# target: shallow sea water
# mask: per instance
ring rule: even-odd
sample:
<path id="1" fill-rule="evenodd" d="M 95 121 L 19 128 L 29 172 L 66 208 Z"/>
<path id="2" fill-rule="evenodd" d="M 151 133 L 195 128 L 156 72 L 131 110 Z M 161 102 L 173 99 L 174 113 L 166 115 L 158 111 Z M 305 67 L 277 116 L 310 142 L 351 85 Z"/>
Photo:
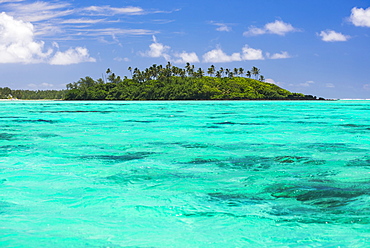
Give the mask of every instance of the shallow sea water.
<path id="1" fill-rule="evenodd" d="M 249 247 L 370 247 L 370 101 L 186 101 L 164 102 L 75 102 L 47 101 L 0 101 L 0 247 Z"/>

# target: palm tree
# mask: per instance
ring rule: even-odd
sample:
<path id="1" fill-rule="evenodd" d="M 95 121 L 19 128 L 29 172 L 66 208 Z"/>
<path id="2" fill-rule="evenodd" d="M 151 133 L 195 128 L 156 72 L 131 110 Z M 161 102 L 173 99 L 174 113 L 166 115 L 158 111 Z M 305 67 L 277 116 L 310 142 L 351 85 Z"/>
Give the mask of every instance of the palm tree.
<path id="1" fill-rule="evenodd" d="M 181 68 L 180 75 L 183 79 L 186 75 L 186 70 L 182 69 Z"/>
<path id="2" fill-rule="evenodd" d="M 159 69 L 156 64 L 154 64 L 149 68 L 151 76 L 155 79 L 159 78 L 158 77 Z"/>
<path id="3" fill-rule="evenodd" d="M 132 79 L 139 80 L 141 72 L 140 71 L 138 68 L 136 68 L 133 70 L 133 74 Z"/>
<path id="4" fill-rule="evenodd" d="M 265 80 L 264 76 L 262 75 L 260 75 L 259 81 L 264 82 Z"/>
<path id="5" fill-rule="evenodd" d="M 239 70 L 238 74 L 241 76 L 243 76 L 244 73 L 244 69 L 243 68 L 239 68 Z"/>
<path id="6" fill-rule="evenodd" d="M 230 72 L 230 69 L 227 68 L 225 71 L 226 76 L 229 76 Z"/>
<path id="7" fill-rule="evenodd" d="M 248 78 L 251 78 L 251 73 L 252 72 L 248 71 L 247 70 L 246 75 Z"/>
<path id="8" fill-rule="evenodd" d="M 214 74 L 214 70 L 212 68 L 208 68 L 207 73 L 208 74 L 211 76 Z"/>
<path id="9" fill-rule="evenodd" d="M 224 73 L 224 68 L 222 67 L 221 66 L 219 70 L 221 75 L 222 77 Z"/>
<path id="10" fill-rule="evenodd" d="M 216 66 L 212 65 L 210 67 L 212 74 L 211 72 L 211 77 L 215 72 L 215 67 Z"/>
<path id="11" fill-rule="evenodd" d="M 200 68 L 196 71 L 198 72 L 196 73 L 198 78 L 199 78 L 203 77 L 204 73 L 204 71 Z"/>
<path id="12" fill-rule="evenodd" d="M 131 74 L 131 79 L 132 77 L 132 67 L 130 67 L 132 66 L 128 67 L 128 71 L 129 70 Z"/>
<path id="13" fill-rule="evenodd" d="M 251 72 L 255 77 L 257 80 L 259 73 L 260 75 L 260 69 L 259 69 L 255 67 L 253 67 L 252 70 L 252 72 Z"/>
<path id="14" fill-rule="evenodd" d="M 190 63 L 186 63 L 185 70 L 186 68 L 186 72 L 188 76 L 193 76 L 194 72 L 194 65 L 190 65 Z"/>

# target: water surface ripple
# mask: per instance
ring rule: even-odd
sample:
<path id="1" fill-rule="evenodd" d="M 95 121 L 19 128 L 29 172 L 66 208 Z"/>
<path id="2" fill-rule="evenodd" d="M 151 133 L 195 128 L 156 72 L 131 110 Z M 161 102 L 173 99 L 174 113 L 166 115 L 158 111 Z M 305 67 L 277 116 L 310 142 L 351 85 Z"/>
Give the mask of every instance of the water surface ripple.
<path id="1" fill-rule="evenodd" d="M 367 247 L 370 242 L 370 101 L 295 101 L 203 101 L 91 102 L 28 101 L 3 101 L 0 105 L 0 247 L 246 247 Z"/>

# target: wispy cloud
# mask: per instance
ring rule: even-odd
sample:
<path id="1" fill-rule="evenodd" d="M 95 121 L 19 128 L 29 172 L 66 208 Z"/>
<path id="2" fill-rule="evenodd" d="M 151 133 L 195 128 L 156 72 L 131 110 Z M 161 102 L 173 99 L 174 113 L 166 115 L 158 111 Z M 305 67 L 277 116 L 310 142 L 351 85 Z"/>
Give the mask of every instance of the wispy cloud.
<path id="1" fill-rule="evenodd" d="M 82 9 L 81 12 L 86 13 L 88 13 L 92 15 L 97 15 L 108 16 L 121 14 L 126 15 L 141 15 L 145 13 L 143 9 L 140 7 L 135 7 L 131 6 L 119 8 L 108 6 L 91 6 Z"/>
<path id="2" fill-rule="evenodd" d="M 100 29 L 85 29 L 80 31 L 85 33 L 79 33 L 88 36 L 102 36 L 121 35 L 130 35 L 134 36 L 139 35 L 152 35 L 158 33 L 157 31 L 148 30 L 144 29 L 130 29 L 112 28 L 104 28 Z"/>
<path id="3" fill-rule="evenodd" d="M 72 14 L 76 12 L 76 10 L 73 10 L 69 3 L 54 3 L 38 1 L 36 2 L 27 4 L 23 3 L 18 3 L 8 4 L 5 8 L 9 10 L 9 14 L 24 21 L 33 22 L 37 22 L 49 20 L 60 17 L 64 17 Z"/>
<path id="4" fill-rule="evenodd" d="M 232 31 L 232 29 L 229 24 L 222 23 L 216 22 L 211 21 L 210 24 L 217 26 L 216 30 L 222 32 L 228 32 Z"/>
<path id="5" fill-rule="evenodd" d="M 249 30 L 243 33 L 244 36 L 254 36 L 266 34 L 274 34 L 282 36 L 290 32 L 296 32 L 300 30 L 296 28 L 294 28 L 291 24 L 278 20 L 274 21 L 276 22 L 267 23 L 264 27 L 260 28 L 253 26 L 249 27 Z"/>
<path id="6" fill-rule="evenodd" d="M 76 8 L 67 2 L 55 1 L 51 2 L 42 1 L 38 1 L 31 3 L 20 1 L 12 1 L 0 0 L 1 7 L 5 10 L 7 14 L 17 19 L 27 22 L 31 22 L 35 28 L 34 34 L 40 36 L 54 38 L 58 40 L 79 39 L 87 38 L 96 35 L 132 35 L 152 35 L 158 33 L 158 31 L 149 30 L 137 28 L 132 28 L 134 20 L 129 27 L 125 28 L 121 26 L 112 28 L 112 23 L 124 23 L 120 18 L 133 18 L 138 15 L 147 15 L 155 13 L 162 13 L 166 11 L 149 11 L 137 6 L 113 7 L 108 5 L 100 6 L 91 6 L 83 8 Z M 63 36 L 59 35 L 57 39 L 55 36 L 57 34 L 63 34 Z M 104 27 L 104 25 L 109 25 L 109 27 Z"/>
<path id="7" fill-rule="evenodd" d="M 45 49 L 45 42 L 35 40 L 34 27 L 30 22 L 25 22 L 21 20 L 18 20 L 10 16 L 3 12 L 4 13 L 0 13 L 0 63 L 34 63 L 67 64 L 71 64 L 85 62 L 93 62 L 96 60 L 90 57 L 87 49 L 79 47 L 69 49 L 65 52 L 55 52 L 53 48 Z M 57 47 L 56 42 L 54 46 Z"/>
<path id="8" fill-rule="evenodd" d="M 115 7 L 111 7 L 110 5 L 107 5 L 103 6 L 91 6 L 80 9 L 79 12 L 84 15 L 102 16 L 123 15 L 131 16 L 138 15 L 158 14 L 161 13 L 168 14 L 177 11 L 179 11 L 179 9 L 171 10 L 172 11 L 156 10 L 146 10 L 138 6 L 133 6 L 119 7 L 121 8 Z"/>
<path id="9" fill-rule="evenodd" d="M 369 7 L 366 9 L 354 7 L 351 11 L 351 16 L 349 17 L 350 23 L 351 21 L 353 25 L 361 27 L 370 27 L 370 7 Z"/>
<path id="10" fill-rule="evenodd" d="M 326 83 L 325 86 L 327 88 L 335 88 L 335 85 L 331 83 Z"/>
<path id="11" fill-rule="evenodd" d="M 152 22 L 150 23 L 161 24 L 166 24 L 174 22 L 176 20 L 162 19 L 155 19 L 150 21 Z"/>
<path id="12" fill-rule="evenodd" d="M 317 35 L 321 37 L 323 41 L 327 42 L 331 42 L 346 41 L 351 38 L 350 36 L 339 33 L 332 30 L 325 30 L 327 31 L 322 31 Z"/>
<path id="13" fill-rule="evenodd" d="M 114 60 L 120 62 L 125 61 L 123 62 L 128 62 L 131 60 L 129 58 L 125 57 L 124 58 L 120 57 L 115 57 Z"/>
<path id="14" fill-rule="evenodd" d="M 42 83 L 40 84 L 28 84 L 27 86 L 32 89 L 49 89 L 53 87 L 54 87 L 54 85 L 49 83 Z"/>
<path id="15" fill-rule="evenodd" d="M 17 2 L 21 2 L 25 0 L 0 0 L 0 5 L 2 3 L 6 3 L 11 2 L 12 3 Z"/>
<path id="16" fill-rule="evenodd" d="M 102 22 L 103 22 L 107 19 L 92 19 L 81 18 L 77 19 L 67 19 L 60 22 L 60 23 L 65 24 L 94 24 Z"/>
<path id="17" fill-rule="evenodd" d="M 274 84 L 280 87 L 284 87 L 285 85 L 285 83 L 279 82 L 274 82 L 276 81 L 270 78 L 266 79 L 265 78 L 265 82 L 269 83 Z"/>
<path id="18" fill-rule="evenodd" d="M 290 56 L 289 53 L 285 51 L 280 52 L 282 53 L 276 53 L 272 54 L 268 53 L 265 55 L 270 59 L 284 59 L 291 58 L 291 54 Z"/>
<path id="19" fill-rule="evenodd" d="M 309 87 L 314 84 L 316 83 L 313 81 L 307 81 L 304 83 L 298 84 L 301 86 L 305 87 Z"/>

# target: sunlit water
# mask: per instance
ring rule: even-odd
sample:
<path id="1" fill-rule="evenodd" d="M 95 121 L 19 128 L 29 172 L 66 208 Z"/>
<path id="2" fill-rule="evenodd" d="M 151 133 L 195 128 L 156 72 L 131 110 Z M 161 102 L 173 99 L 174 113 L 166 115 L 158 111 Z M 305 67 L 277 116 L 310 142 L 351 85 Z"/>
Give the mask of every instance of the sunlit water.
<path id="1" fill-rule="evenodd" d="M 260 101 L 110 102 L 9 101 L 0 103 L 0 247 L 291 247 L 370 247 L 370 101 L 332 101 L 318 102 Z"/>

